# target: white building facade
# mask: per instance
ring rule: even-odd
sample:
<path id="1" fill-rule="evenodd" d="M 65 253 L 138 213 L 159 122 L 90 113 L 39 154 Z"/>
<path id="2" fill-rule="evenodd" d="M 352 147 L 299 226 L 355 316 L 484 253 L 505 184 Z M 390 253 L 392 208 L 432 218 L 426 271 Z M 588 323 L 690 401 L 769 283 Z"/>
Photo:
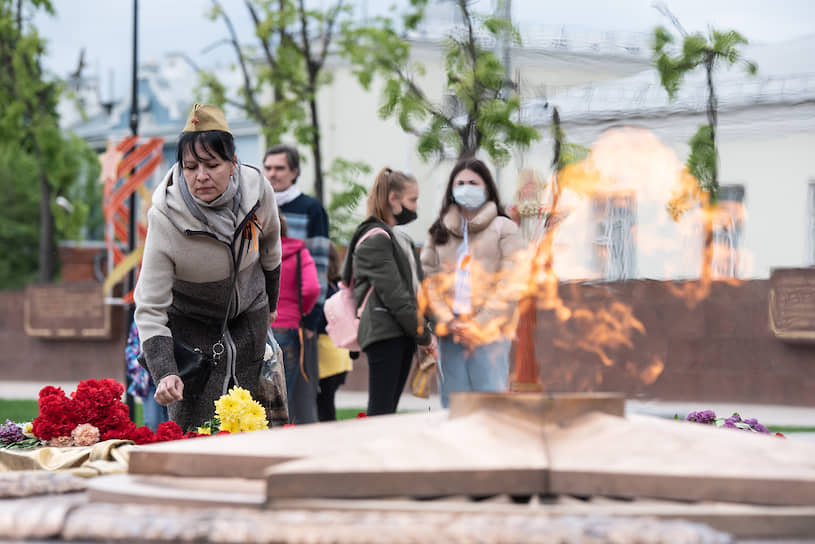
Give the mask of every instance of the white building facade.
<path id="1" fill-rule="evenodd" d="M 717 138 L 722 215 L 715 220 L 714 235 L 719 250 L 713 257 L 714 278 L 767 278 L 773 267 L 795 267 L 815 265 L 815 136 L 815 35 L 772 45 L 746 47 L 743 56 L 758 62 L 758 76 L 750 76 L 737 69 L 718 71 L 715 78 L 719 107 Z M 652 133 L 684 163 L 689 153 L 687 142 L 705 120 L 707 90 L 702 72 L 687 77 L 674 101 L 669 100 L 653 68 L 640 74 L 611 83 L 576 87 L 546 101 L 526 103 L 526 117 L 543 130 L 549 125 L 552 105 L 558 107 L 564 129 L 570 141 L 589 146 L 614 127 L 629 126 Z M 701 220 L 697 214 L 694 225 L 666 224 L 659 208 L 667 203 L 642 195 L 651 189 L 639 186 L 629 201 L 632 217 L 639 218 L 633 231 L 622 229 L 616 236 L 625 236 L 636 247 L 616 250 L 618 257 L 635 260 L 624 265 L 634 271 L 633 277 L 673 279 L 698 277 L 701 260 Z M 561 279 L 621 279 L 600 268 L 588 237 L 571 258 L 573 266 L 559 270 Z M 526 155 L 526 164 L 546 171 L 551 160 L 551 139 L 537 143 Z M 590 231 L 589 223 L 580 225 L 564 225 L 564 237 Z M 655 241 L 663 246 L 654 250 Z"/>

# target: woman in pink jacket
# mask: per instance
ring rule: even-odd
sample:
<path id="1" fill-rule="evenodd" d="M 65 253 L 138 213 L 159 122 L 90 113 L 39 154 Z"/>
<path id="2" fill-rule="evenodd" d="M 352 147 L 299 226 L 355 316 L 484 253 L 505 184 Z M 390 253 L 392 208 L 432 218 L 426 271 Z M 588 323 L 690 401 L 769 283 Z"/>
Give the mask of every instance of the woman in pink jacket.
<path id="1" fill-rule="evenodd" d="M 292 393 L 296 379 L 303 379 L 301 375 L 301 341 L 300 332 L 302 318 L 312 310 L 321 291 L 315 264 L 303 241 L 287 237 L 287 227 L 284 216 L 280 214 L 280 226 L 282 257 L 280 280 L 280 292 L 277 310 L 277 317 L 270 327 L 283 352 L 289 413 L 293 413 L 292 406 Z"/>

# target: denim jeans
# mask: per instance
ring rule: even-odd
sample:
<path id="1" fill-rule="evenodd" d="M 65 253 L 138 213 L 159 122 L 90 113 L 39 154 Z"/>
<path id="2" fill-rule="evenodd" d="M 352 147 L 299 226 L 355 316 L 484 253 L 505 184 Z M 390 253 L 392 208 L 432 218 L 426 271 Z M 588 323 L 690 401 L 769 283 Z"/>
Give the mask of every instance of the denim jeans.
<path id="1" fill-rule="evenodd" d="M 506 391 L 508 386 L 510 341 L 506 340 L 491 343 L 476 347 L 472 352 L 468 352 L 466 347 L 454 341 L 450 336 L 439 338 L 440 362 L 440 386 L 442 406 L 448 408 L 450 393 L 475 391 L 480 392 L 501 392 Z"/>
<path id="2" fill-rule="evenodd" d="M 156 390 L 156 386 L 150 378 L 147 395 L 143 401 L 143 413 L 144 425 L 148 427 L 155 433 L 159 424 L 168 421 L 169 417 L 167 407 L 159 404 L 154 397 Z"/>
<path id="3" fill-rule="evenodd" d="M 272 329 L 274 336 L 281 348 L 283 356 L 286 384 L 286 390 L 288 402 L 290 418 L 294 415 L 293 394 L 295 385 L 300 376 L 300 341 L 298 329 L 278 328 L 276 327 Z"/>

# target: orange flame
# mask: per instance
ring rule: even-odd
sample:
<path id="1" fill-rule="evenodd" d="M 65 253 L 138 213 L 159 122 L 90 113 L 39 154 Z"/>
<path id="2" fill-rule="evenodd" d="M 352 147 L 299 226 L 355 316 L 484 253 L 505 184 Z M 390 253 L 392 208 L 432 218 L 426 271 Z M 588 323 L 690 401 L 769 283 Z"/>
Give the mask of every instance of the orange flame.
<path id="1" fill-rule="evenodd" d="M 521 221 L 521 230 L 530 241 L 529 246 L 516 255 L 512 265 L 495 274 L 487 274 L 475 261 L 471 263 L 472 293 L 475 307 L 483 305 L 488 311 L 479 318 L 465 318 L 465 325 L 456 331 L 446 331 L 443 325 L 436 328 L 439 335 L 453 333 L 457 340 L 471 346 L 517 337 L 516 362 L 512 378 L 513 390 L 541 388 L 534 344 L 538 312 L 552 312 L 565 331 L 552 342 L 560 349 L 579 350 L 595 354 L 601 366 L 595 369 L 595 383 L 602 381 L 602 369 L 615 364 L 615 349 L 633 349 L 635 335 L 645 335 L 647 331 L 630 306 L 616 300 L 600 308 L 579 302 L 566 302 L 560 297 L 561 277 L 578 280 L 594 277 L 579 259 L 564 258 L 564 252 L 592 250 L 600 262 L 610 258 L 609 248 L 574 235 L 577 228 L 585 231 L 593 214 L 604 214 L 601 204 L 617 210 L 634 206 L 628 236 L 637 240 L 636 249 L 666 254 L 651 261 L 676 267 L 662 272 L 668 277 L 681 277 L 678 267 L 697 262 L 686 257 L 683 251 L 697 252 L 699 281 L 668 283 L 671 292 L 692 307 L 708 295 L 713 280 L 734 282 L 749 260 L 731 239 L 745 221 L 744 207 L 738 202 L 713 202 L 673 151 L 647 130 L 628 127 L 604 132 L 585 160 L 566 166 L 545 182 L 532 170 L 519 171 L 519 201 L 512 213 Z M 434 314 L 434 305 L 452 306 L 455 273 L 442 273 L 425 279 L 419 297 L 419 312 Z M 664 371 L 664 362 L 656 356 L 642 366 L 629 361 L 621 362 L 626 373 L 646 385 L 653 384 Z M 680 236 L 667 237 L 666 233 L 686 235 L 691 240 L 690 249 L 683 247 Z"/>

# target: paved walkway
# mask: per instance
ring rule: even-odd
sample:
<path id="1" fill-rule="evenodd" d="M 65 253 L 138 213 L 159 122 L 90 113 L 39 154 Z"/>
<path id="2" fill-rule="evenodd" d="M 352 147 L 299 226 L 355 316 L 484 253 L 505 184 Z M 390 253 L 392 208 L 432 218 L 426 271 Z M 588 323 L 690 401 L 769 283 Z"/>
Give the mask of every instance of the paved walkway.
<path id="1" fill-rule="evenodd" d="M 744 418 L 755 418 L 764 425 L 815 427 L 815 406 L 810 407 L 754 404 L 696 402 L 678 402 L 630 400 L 626 402 L 626 413 L 642 414 L 670 418 L 676 415 L 683 419 L 689 412 L 710 409 L 720 416 L 729 415 L 736 411 Z M 39 391 L 44 384 L 32 382 L 0 382 L 0 399 L 36 399 Z M 406 392 L 401 398 L 399 408 L 408 411 L 436 411 L 442 409 L 439 395 L 433 395 L 428 399 L 420 399 Z M 341 388 L 337 393 L 336 400 L 337 406 L 343 408 L 364 408 L 367 404 L 367 391 L 346 391 Z M 77 382 L 51 383 L 69 393 L 76 388 Z"/>

